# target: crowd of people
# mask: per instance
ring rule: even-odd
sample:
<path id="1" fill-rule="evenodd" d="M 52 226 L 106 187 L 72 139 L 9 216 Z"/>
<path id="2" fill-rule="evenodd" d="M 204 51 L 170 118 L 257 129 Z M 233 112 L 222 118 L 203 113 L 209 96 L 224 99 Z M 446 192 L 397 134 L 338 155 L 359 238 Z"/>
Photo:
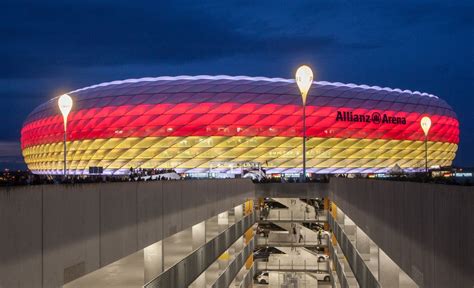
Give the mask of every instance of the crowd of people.
<path id="1" fill-rule="evenodd" d="M 129 177 L 130 181 L 139 181 L 162 180 L 174 180 L 181 179 L 181 175 L 180 177 L 174 169 L 161 169 L 151 168 L 153 169 L 138 168 L 134 169 L 132 166 L 129 170 Z"/>
<path id="2" fill-rule="evenodd" d="M 259 180 L 253 180 L 254 183 L 299 183 L 303 182 L 301 178 L 295 177 L 267 177 Z M 329 181 L 329 175 L 319 175 L 316 177 L 307 177 L 305 182 L 308 183 L 328 183 Z"/>
<path id="3" fill-rule="evenodd" d="M 28 171 L 16 170 L 10 170 L 6 169 L 0 173 L 0 186 L 13 186 L 32 185 L 53 184 L 55 180 L 51 177 L 48 177 L 44 175 L 35 175 Z"/>
<path id="4" fill-rule="evenodd" d="M 139 169 L 130 168 L 128 175 L 66 175 L 68 176 L 60 175 L 44 175 L 34 174 L 29 171 L 15 170 L 16 171 L 4 170 L 0 175 L 0 186 L 16 186 L 33 185 L 56 184 L 94 183 L 113 182 L 145 181 L 154 180 L 170 180 L 170 178 L 166 176 L 161 177 L 158 175 L 168 175 L 173 172 L 175 175 L 174 179 L 178 179 L 181 177 L 172 169 L 147 169 L 137 168 Z"/>
<path id="5" fill-rule="evenodd" d="M 5 170 L 0 173 L 0 186 L 42 185 L 43 184 L 76 183 L 120 182 L 133 181 L 168 180 L 187 179 L 191 176 L 185 177 L 178 175 L 174 169 L 154 169 L 134 168 L 130 167 L 128 175 L 69 175 L 65 177 L 62 175 L 40 175 L 34 174 L 29 171 L 13 171 Z M 414 174 L 395 175 L 385 178 L 372 178 L 376 180 L 403 181 L 430 183 L 453 185 L 473 185 L 472 181 L 468 178 L 461 181 L 452 177 L 430 177 L 423 173 L 412 173 Z M 256 183 L 300 183 L 303 181 L 299 178 L 272 177 L 268 177 L 253 181 Z M 346 174 L 340 174 L 336 175 L 317 175 L 306 179 L 306 183 L 328 183 L 331 177 L 350 177 Z M 368 178 L 368 175 L 361 174 L 351 175 L 351 178 Z M 170 174 L 174 174 L 171 179 Z"/>
<path id="6" fill-rule="evenodd" d="M 162 169 L 152 168 L 148 169 L 144 168 L 136 168 L 130 167 L 129 171 L 129 175 L 132 176 L 149 176 L 162 174 L 169 173 L 175 173 L 177 172 L 173 169 Z"/>

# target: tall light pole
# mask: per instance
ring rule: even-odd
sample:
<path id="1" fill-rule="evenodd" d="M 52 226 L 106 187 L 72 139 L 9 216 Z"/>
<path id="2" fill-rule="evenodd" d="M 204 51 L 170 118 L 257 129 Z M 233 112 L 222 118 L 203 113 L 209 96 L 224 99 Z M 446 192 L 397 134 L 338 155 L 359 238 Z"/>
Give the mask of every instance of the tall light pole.
<path id="1" fill-rule="evenodd" d="M 425 172 L 428 176 L 428 148 L 427 143 L 428 137 L 428 133 L 432 123 L 430 118 L 427 116 L 425 116 L 421 119 L 420 124 L 425 136 Z"/>
<path id="2" fill-rule="evenodd" d="M 297 69 L 295 78 L 302 97 L 303 109 L 303 177 L 302 181 L 305 182 L 306 180 L 306 123 L 305 125 L 306 117 L 305 113 L 306 100 L 308 93 L 313 81 L 313 72 L 309 66 L 303 65 Z"/>
<path id="3" fill-rule="evenodd" d="M 73 101 L 71 97 L 69 95 L 65 94 L 61 96 L 60 96 L 58 100 L 58 105 L 63 117 L 64 129 L 64 140 L 63 144 L 64 148 L 64 176 L 68 175 L 67 174 L 67 166 L 66 168 L 67 158 L 66 140 L 67 132 L 67 119 L 73 105 Z"/>

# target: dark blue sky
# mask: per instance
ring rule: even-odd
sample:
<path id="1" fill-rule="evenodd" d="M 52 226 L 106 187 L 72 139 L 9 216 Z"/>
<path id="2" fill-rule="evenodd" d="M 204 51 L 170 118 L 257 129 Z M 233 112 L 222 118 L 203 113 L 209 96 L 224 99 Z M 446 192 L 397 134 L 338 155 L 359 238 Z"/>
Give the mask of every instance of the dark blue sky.
<path id="1" fill-rule="evenodd" d="M 39 1 L 3 0 L 0 11 L 0 89 L 2 124 L 0 128 L 0 167 L 24 167 L 19 147 L 20 130 L 23 120 L 34 107 L 50 98 L 74 89 L 106 81 L 138 77 L 168 75 L 225 74 L 292 78 L 297 66 L 305 62 L 314 68 L 318 80 L 385 86 L 431 93 L 444 99 L 456 110 L 461 126 L 461 140 L 455 165 L 474 166 L 474 71 L 474 1 L 339 1 L 335 0 L 319 1 L 159 1 L 83 0 L 79 1 L 49 0 Z"/>

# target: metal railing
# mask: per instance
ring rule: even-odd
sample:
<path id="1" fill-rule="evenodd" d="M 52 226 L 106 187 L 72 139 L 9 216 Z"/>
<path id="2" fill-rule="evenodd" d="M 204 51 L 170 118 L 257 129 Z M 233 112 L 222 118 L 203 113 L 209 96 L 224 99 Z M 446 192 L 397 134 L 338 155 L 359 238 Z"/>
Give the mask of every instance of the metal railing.
<path id="1" fill-rule="evenodd" d="M 340 225 L 332 216 L 329 212 L 328 217 L 328 221 L 329 225 L 333 232 L 341 249 L 347 260 L 358 283 L 362 287 L 373 288 L 371 287 L 379 288 L 380 285 L 376 278 L 372 273 L 363 259 Z"/>
<path id="2" fill-rule="evenodd" d="M 318 241 L 316 235 L 312 236 L 307 239 L 308 237 L 303 237 L 300 242 L 296 239 L 289 233 L 282 233 L 280 236 L 276 233 L 271 234 L 267 237 L 257 236 L 257 246 L 276 246 L 307 247 L 313 246 L 318 247 L 326 247 L 329 242 L 329 238 L 326 234 L 322 236 L 321 242 Z"/>
<path id="3" fill-rule="evenodd" d="M 348 282 L 347 277 L 345 273 L 339 258 L 335 250 L 333 245 L 329 245 L 329 250 L 330 256 L 335 265 L 335 268 L 338 279 L 341 286 L 341 288 L 349 288 L 350 286 Z M 335 281 L 332 282 L 335 283 Z"/>
<path id="4" fill-rule="evenodd" d="M 306 272 L 329 272 L 329 268 L 328 263 L 330 262 L 324 261 L 320 262 L 316 260 L 298 259 L 286 259 L 284 260 L 279 259 L 275 260 L 269 260 L 268 262 L 264 261 L 256 261 L 257 266 L 257 270 L 262 271 L 283 271 Z"/>
<path id="5" fill-rule="evenodd" d="M 316 222 L 327 222 L 327 210 L 319 210 L 317 217 L 314 212 L 298 211 L 293 210 L 289 209 L 270 209 L 267 216 L 261 219 L 267 221 L 293 221 Z"/>
<path id="6" fill-rule="evenodd" d="M 247 272 L 243 278 L 243 279 L 238 287 L 241 288 L 247 288 L 252 286 L 253 282 L 253 277 L 255 274 L 257 270 L 256 271 L 256 266 L 255 261 L 254 263 L 251 267 Z"/>
<path id="7" fill-rule="evenodd" d="M 217 236 L 171 267 L 167 269 L 154 279 L 144 285 L 145 288 L 157 288 L 180 287 L 187 287 L 204 271 L 241 236 L 256 222 L 256 213 L 252 213 L 242 218 L 241 220 L 228 228 Z"/>
<path id="8" fill-rule="evenodd" d="M 236 276 L 245 263 L 248 258 L 253 252 L 255 246 L 254 237 L 235 257 L 231 262 L 227 268 L 220 274 L 212 286 L 214 288 L 229 287 L 229 286 Z"/>

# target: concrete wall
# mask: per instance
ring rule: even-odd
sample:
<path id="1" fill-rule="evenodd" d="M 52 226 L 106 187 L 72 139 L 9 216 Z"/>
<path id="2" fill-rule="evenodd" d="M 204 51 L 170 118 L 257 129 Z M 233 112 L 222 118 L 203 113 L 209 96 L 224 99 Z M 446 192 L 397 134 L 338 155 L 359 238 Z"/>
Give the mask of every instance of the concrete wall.
<path id="1" fill-rule="evenodd" d="M 126 256 L 173 234 L 243 203 L 246 199 L 254 197 L 254 185 L 248 179 L 234 180 L 200 180 L 178 181 L 138 182 L 95 184 L 29 186 L 0 189 L 0 288 L 23 287 L 59 287 L 63 284 Z"/>
<path id="2" fill-rule="evenodd" d="M 362 179 L 332 178 L 330 184 L 330 199 L 336 203 L 365 233 L 421 287 L 474 287 L 474 187 L 457 186 Z"/>

